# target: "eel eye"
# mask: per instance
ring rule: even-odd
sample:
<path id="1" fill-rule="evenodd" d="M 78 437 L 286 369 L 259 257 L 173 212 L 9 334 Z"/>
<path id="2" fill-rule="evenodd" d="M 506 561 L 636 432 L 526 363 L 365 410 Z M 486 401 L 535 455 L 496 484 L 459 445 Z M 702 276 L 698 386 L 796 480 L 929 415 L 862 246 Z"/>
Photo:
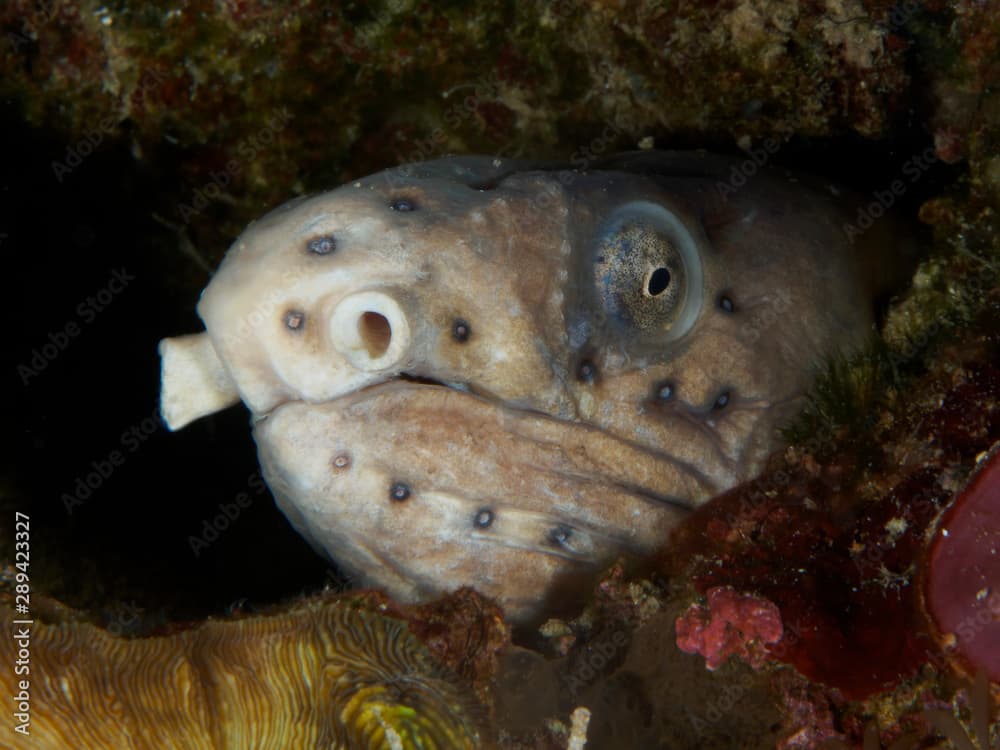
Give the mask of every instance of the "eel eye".
<path id="1" fill-rule="evenodd" d="M 677 338 L 690 329 L 698 315 L 702 301 L 702 263 L 695 239 L 677 216 L 662 206 L 650 202 L 638 201 L 620 207 L 603 223 L 598 233 L 594 256 L 594 278 L 600 298 L 611 318 L 643 332 L 669 334 L 669 339 Z"/>

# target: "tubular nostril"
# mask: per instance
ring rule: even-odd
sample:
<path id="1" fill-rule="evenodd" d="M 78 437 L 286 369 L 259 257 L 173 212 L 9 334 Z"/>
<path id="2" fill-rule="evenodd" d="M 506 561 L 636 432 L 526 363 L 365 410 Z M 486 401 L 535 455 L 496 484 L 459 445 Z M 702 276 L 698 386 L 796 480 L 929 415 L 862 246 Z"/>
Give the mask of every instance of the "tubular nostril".
<path id="1" fill-rule="evenodd" d="M 412 336 L 407 314 L 394 297 L 380 290 L 368 290 L 352 294 L 340 300 L 330 315 L 327 329 L 330 343 L 335 350 L 351 365 L 364 372 L 389 372 L 403 361 L 410 349 Z"/>
<path id="2" fill-rule="evenodd" d="M 371 358 L 376 359 L 382 357 L 388 349 L 392 339 L 392 328 L 387 318 L 382 314 L 366 310 L 361 316 L 358 323 L 358 332 Z"/>

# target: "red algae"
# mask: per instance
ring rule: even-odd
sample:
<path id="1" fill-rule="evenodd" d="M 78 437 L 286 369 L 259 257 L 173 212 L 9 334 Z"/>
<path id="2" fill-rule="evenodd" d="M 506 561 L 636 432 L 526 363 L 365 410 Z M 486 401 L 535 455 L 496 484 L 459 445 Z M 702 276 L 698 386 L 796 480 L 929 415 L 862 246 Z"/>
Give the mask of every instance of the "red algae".
<path id="1" fill-rule="evenodd" d="M 760 668 L 768 658 L 761 644 L 773 644 L 782 638 L 783 630 L 780 613 L 773 603 L 759 597 L 740 593 L 729 587 L 715 587 L 707 591 L 708 607 L 694 603 L 676 622 L 676 641 L 679 648 L 688 653 L 698 653 L 705 657 L 707 669 L 713 670 L 719 667 L 732 655 L 737 655 L 753 667 Z"/>
<path id="2" fill-rule="evenodd" d="M 983 669 L 993 681 L 1000 681 L 1000 450 L 995 449 L 968 487 L 943 514 L 935 531 L 927 563 L 925 601 L 932 618 L 946 640 L 975 670 Z"/>
<path id="3" fill-rule="evenodd" d="M 850 551 L 859 549 L 858 538 L 870 541 L 877 533 L 871 517 L 861 519 L 856 529 L 839 529 L 828 516 L 806 508 L 794 490 L 784 497 L 767 498 L 757 512 L 763 515 L 755 523 L 737 513 L 747 487 L 741 488 L 712 503 L 711 508 L 696 515 L 677 538 L 702 546 L 701 554 L 708 564 L 697 565 L 693 580 L 696 590 L 708 593 L 725 584 L 745 592 L 756 592 L 758 602 L 767 601 L 777 612 L 784 629 L 766 651 L 773 658 L 791 665 L 810 679 L 840 688 L 847 698 L 861 699 L 891 686 L 920 668 L 932 644 L 915 609 L 911 583 L 901 574 L 895 577 L 890 566 L 870 559 L 857 563 Z M 734 541 L 704 545 L 711 536 L 709 525 L 718 533 L 720 515 L 743 527 Z M 880 570 L 875 578 L 863 575 L 865 565 Z M 911 533 L 921 534 L 911 526 Z"/>
<path id="4" fill-rule="evenodd" d="M 774 607 L 784 628 L 780 639 L 763 647 L 772 659 L 793 666 L 802 676 L 837 691 L 846 700 L 862 700 L 890 691 L 918 674 L 923 664 L 944 664 L 938 639 L 921 607 L 917 572 L 934 523 L 972 459 L 1000 437 L 996 396 L 1000 375 L 983 350 L 954 351 L 958 362 L 924 376 L 915 390 L 929 396 L 888 428 L 872 428 L 876 447 L 861 462 L 845 450 L 828 456 L 795 448 L 776 458 L 763 476 L 711 501 L 676 530 L 658 568 L 672 580 L 708 596 L 724 587 Z M 944 630 L 984 619 L 1000 580 L 999 472 L 992 463 L 966 491 L 967 532 L 956 544 L 965 551 L 951 567 L 942 567 L 941 586 L 962 602 L 941 604 L 953 617 L 940 623 Z M 740 652 L 713 623 L 714 607 L 711 615 L 694 607 L 677 622 L 678 645 L 711 657 L 710 669 L 731 653 L 755 665 L 760 661 Z M 992 620 L 989 630 L 977 624 L 974 663 L 985 666 L 984 659 L 1000 660 L 1000 622 Z M 962 588 L 945 582 L 964 575 Z"/>

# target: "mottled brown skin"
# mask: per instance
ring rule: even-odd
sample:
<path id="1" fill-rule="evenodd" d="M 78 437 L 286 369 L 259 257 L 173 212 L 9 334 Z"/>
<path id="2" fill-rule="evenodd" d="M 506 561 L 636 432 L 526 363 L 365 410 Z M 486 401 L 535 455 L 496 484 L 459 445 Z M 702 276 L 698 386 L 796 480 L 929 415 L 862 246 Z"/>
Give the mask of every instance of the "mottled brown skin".
<path id="1" fill-rule="evenodd" d="M 563 423 L 532 412 L 509 411 L 485 399 L 426 384 L 394 383 L 326 404 L 312 406 L 298 402 L 281 406 L 255 428 L 263 467 L 284 513 L 317 547 L 352 551 L 344 561 L 355 578 L 409 598 L 428 598 L 441 589 L 441 580 L 474 580 L 478 588 L 502 599 L 508 613 L 535 610 L 540 581 L 554 580 L 628 549 L 651 549 L 686 512 L 656 499 L 682 490 L 694 495 L 708 489 L 675 465 L 652 452 L 582 425 L 568 430 Z M 357 499 L 372 495 L 387 502 L 361 502 L 351 510 L 351 527 L 342 526 L 344 511 L 328 499 L 348 494 Z M 404 501 L 389 500 L 388 487 L 402 481 L 412 492 Z M 350 465 L 339 469 L 330 460 L 349 455 Z M 318 538 L 309 531 L 318 526 L 333 533 Z"/>
<path id="2" fill-rule="evenodd" d="M 823 357 L 859 344 L 872 327 L 871 294 L 859 261 L 870 249 L 851 245 L 843 229 L 849 220 L 831 196 L 783 177 L 760 174 L 739 190 L 727 184 L 732 161 L 696 154 L 648 152 L 618 156 L 584 171 L 480 157 L 445 159 L 384 172 L 280 209 L 251 226 L 235 245 L 198 306 L 214 348 L 257 418 L 255 433 L 266 478 L 295 528 L 361 580 L 408 601 L 468 584 L 497 599 L 515 620 L 539 615 L 562 578 L 592 571 L 620 553 L 651 551 L 686 509 L 754 474 L 777 443 L 776 428 L 795 411 Z M 309 250 L 322 238 L 336 249 L 319 255 Z"/>

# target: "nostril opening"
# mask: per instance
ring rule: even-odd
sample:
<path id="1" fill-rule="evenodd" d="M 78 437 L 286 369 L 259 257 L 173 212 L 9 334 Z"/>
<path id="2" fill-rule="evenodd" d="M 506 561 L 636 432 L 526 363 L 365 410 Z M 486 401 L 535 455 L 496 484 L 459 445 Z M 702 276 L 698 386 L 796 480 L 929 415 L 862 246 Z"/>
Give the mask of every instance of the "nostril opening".
<path id="1" fill-rule="evenodd" d="M 326 319 L 326 341 L 336 353 L 336 366 L 347 365 L 367 373 L 379 372 L 390 376 L 398 373 L 398 368 L 410 349 L 412 334 L 406 312 L 395 299 L 382 291 L 367 290 L 351 294 L 335 302 L 335 306 L 330 313 L 326 302 L 320 306 Z M 303 326 L 307 333 L 310 329 L 308 316 Z"/>
<path id="2" fill-rule="evenodd" d="M 388 349 L 392 338 L 392 330 L 388 319 L 380 313 L 368 311 L 363 313 L 358 322 L 359 334 L 371 358 L 377 359 L 383 356 Z"/>

